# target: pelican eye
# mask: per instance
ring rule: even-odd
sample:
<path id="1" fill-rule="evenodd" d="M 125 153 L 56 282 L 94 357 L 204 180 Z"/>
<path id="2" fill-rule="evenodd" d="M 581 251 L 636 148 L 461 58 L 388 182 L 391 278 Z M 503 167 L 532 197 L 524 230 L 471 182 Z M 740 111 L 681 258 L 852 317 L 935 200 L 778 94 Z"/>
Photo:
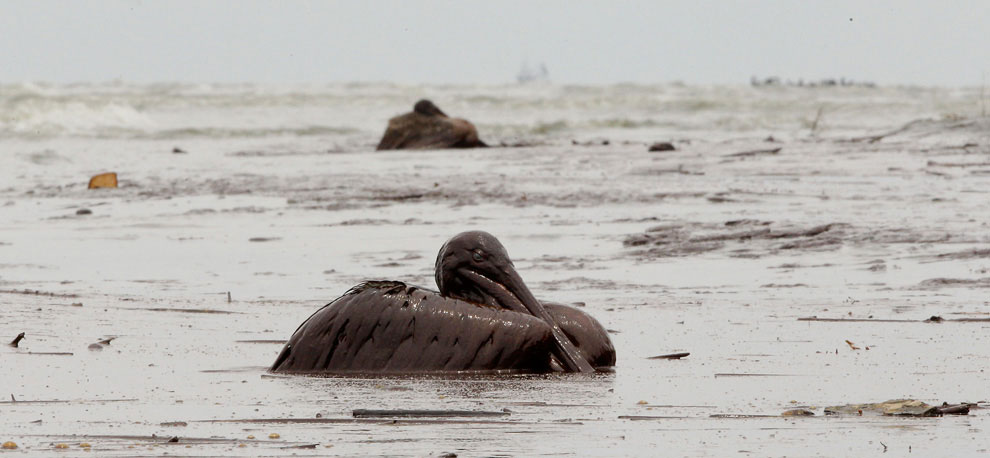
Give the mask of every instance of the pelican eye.
<path id="1" fill-rule="evenodd" d="M 484 258 L 480 252 L 474 251 L 476 252 L 472 252 L 472 259 L 476 262 L 481 262 L 485 259 Z"/>

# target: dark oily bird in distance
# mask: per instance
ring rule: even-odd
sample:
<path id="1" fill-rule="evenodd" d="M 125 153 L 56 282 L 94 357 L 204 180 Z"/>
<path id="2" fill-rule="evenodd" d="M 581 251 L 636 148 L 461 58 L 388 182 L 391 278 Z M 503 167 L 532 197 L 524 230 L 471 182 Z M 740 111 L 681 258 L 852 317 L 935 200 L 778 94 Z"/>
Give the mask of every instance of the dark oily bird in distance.
<path id="1" fill-rule="evenodd" d="M 390 119 L 386 130 L 376 150 L 418 149 L 472 148 L 489 146 L 479 139 L 477 131 L 473 124 L 465 119 L 449 117 L 429 100 L 424 99 L 417 102 L 414 106 L 413 111 Z"/>
<path id="2" fill-rule="evenodd" d="M 592 372 L 595 367 L 609 367 L 615 364 L 615 351 L 604 327 L 590 315 L 570 306 L 536 300 L 516 271 L 502 244 L 488 232 L 474 231 L 458 234 L 443 245 L 436 260 L 436 277 L 439 293 L 396 281 L 369 281 L 356 286 L 312 315 L 292 335 L 270 369 L 275 372 L 298 373 L 391 373 L 511 370 L 538 372 Z"/>

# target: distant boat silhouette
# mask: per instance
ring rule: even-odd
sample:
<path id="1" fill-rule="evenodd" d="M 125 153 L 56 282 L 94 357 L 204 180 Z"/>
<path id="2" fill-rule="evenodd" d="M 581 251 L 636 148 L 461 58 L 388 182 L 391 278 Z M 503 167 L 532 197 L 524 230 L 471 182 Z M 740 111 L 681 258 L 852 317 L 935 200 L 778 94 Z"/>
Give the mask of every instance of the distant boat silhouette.
<path id="1" fill-rule="evenodd" d="M 524 62 L 517 76 L 517 81 L 520 83 L 526 83 L 542 81 L 549 81 L 549 73 L 545 64 L 541 62 L 538 67 L 531 67 L 528 62 Z"/>

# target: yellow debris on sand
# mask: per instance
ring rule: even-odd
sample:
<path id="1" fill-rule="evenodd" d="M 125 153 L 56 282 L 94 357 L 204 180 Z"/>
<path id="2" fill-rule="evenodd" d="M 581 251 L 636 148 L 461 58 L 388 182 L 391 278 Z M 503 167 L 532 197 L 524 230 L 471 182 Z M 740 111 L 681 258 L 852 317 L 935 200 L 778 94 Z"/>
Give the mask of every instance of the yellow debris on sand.
<path id="1" fill-rule="evenodd" d="M 118 185 L 117 174 L 113 172 L 105 173 L 93 176 L 89 182 L 88 189 L 102 188 L 116 188 Z"/>
<path id="2" fill-rule="evenodd" d="M 5 449 L 15 449 L 18 447 L 17 444 L 11 441 L 7 441 L 2 444 L 2 448 Z"/>
<path id="3" fill-rule="evenodd" d="M 941 416 L 937 408 L 921 401 L 912 399 L 895 399 L 880 403 L 854 404 L 826 407 L 824 410 L 825 415 L 863 415 L 864 412 L 880 414 L 886 416 Z"/>

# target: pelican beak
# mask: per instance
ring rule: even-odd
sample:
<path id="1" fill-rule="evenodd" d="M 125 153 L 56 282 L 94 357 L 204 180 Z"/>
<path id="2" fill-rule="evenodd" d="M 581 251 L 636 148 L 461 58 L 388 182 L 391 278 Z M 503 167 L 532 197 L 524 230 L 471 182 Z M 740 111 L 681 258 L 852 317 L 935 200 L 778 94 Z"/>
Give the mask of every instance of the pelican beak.
<path id="1" fill-rule="evenodd" d="M 550 327 L 555 340 L 558 357 L 569 372 L 593 372 L 594 369 L 543 306 L 532 294 L 512 265 L 501 267 L 501 276 L 500 281 L 496 281 L 469 269 L 460 269 L 460 273 L 471 279 L 506 308 L 523 313 L 528 313 L 546 322 Z"/>

